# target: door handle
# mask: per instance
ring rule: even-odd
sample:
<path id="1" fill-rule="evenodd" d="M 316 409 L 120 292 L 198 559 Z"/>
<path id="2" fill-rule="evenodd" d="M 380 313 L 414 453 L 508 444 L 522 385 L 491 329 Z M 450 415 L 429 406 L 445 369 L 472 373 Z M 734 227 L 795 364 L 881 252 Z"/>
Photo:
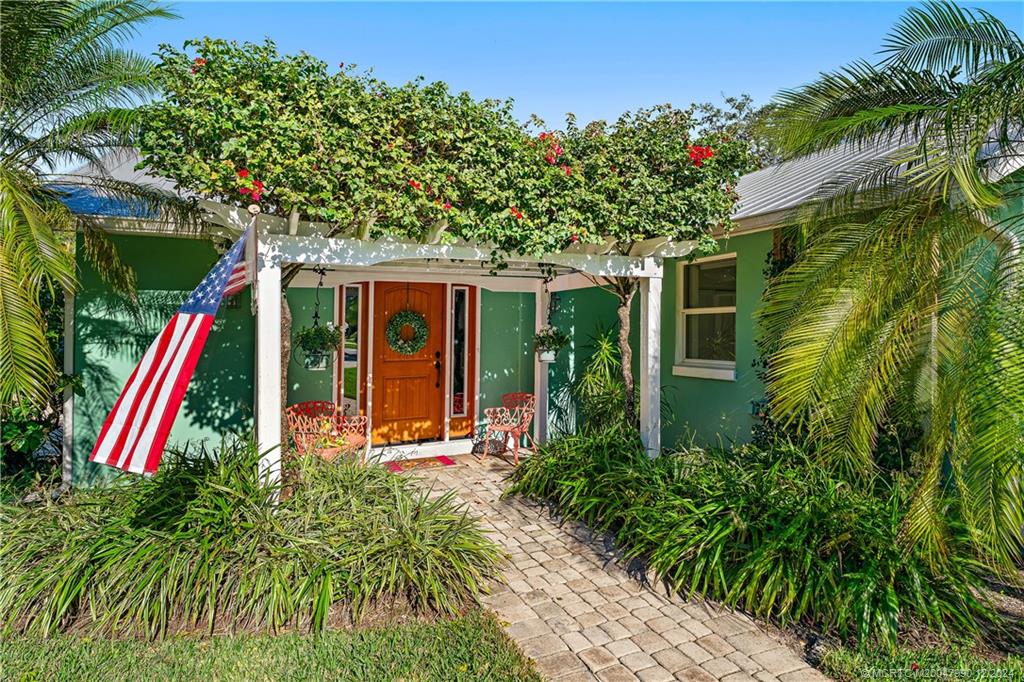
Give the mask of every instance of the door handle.
<path id="1" fill-rule="evenodd" d="M 441 364 L 440 360 L 435 360 L 434 365 L 436 372 L 435 384 L 435 388 L 440 388 L 441 368 Z"/>

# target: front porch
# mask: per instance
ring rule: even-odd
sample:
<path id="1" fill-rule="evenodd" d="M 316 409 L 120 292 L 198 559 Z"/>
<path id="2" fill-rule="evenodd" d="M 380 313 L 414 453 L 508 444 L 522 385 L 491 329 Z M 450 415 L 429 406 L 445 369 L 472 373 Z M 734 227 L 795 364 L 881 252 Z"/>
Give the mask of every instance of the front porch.
<path id="1" fill-rule="evenodd" d="M 281 269 L 293 263 L 304 267 L 288 289 L 317 287 L 322 277 L 311 268 L 323 269 L 323 288 L 332 291 L 335 304 L 327 320 L 353 322 L 357 338 L 333 364 L 329 398 L 352 414 L 366 415 L 369 442 L 382 458 L 428 456 L 443 446 L 445 454 L 469 452 L 486 408 L 499 405 L 504 392 L 523 391 L 536 395 L 533 439 L 542 443 L 549 434 L 549 369 L 532 350 L 532 335 L 547 324 L 551 296 L 596 286 L 607 277 L 634 277 L 640 280 L 639 371 L 641 436 L 652 454 L 660 450 L 660 339 L 662 256 L 686 254 L 693 244 L 668 245 L 663 242 L 649 245 L 647 253 L 626 256 L 585 249 L 569 250 L 542 258 L 514 257 L 497 266 L 491 248 L 464 244 L 432 244 L 303 236 L 316 230 L 306 226 L 287 232 L 269 218 L 258 216 L 254 292 L 256 312 L 256 429 L 267 475 L 274 481 L 280 477 L 281 414 L 284 407 L 281 389 Z M 417 354 L 400 357 L 391 350 L 383 332 L 389 318 L 397 309 L 413 309 L 432 322 L 428 342 Z"/>

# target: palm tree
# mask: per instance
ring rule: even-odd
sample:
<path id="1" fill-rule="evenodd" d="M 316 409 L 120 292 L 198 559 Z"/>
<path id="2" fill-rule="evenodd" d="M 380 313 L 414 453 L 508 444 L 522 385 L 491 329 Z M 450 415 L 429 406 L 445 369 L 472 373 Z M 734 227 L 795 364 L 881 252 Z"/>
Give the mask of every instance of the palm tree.
<path id="1" fill-rule="evenodd" d="M 42 291 L 73 291 L 77 285 L 72 237 L 76 228 L 84 234 L 84 253 L 113 287 L 130 292 L 134 282 L 133 272 L 119 261 L 116 250 L 96 223 L 74 216 L 62 201 L 67 191 L 79 188 L 117 200 L 139 213 L 169 212 L 176 218 L 187 217 L 187 207 L 151 188 L 104 177 L 88 179 L 60 173 L 65 169 L 93 163 L 99 169 L 102 156 L 117 149 L 131 146 L 137 123 L 136 105 L 156 91 L 150 61 L 119 46 L 146 21 L 175 16 L 152 0 L 52 0 L 37 2 L 17 1 L 0 3 L 0 407 L 19 402 L 39 406 L 47 400 L 58 371 L 45 337 L 40 298 Z"/>
<path id="2" fill-rule="evenodd" d="M 878 439 L 885 425 L 912 423 L 924 430 L 904 472 L 914 492 L 906 521 L 907 541 L 928 548 L 937 565 L 950 550 L 950 527 L 963 527 L 979 557 L 994 570 L 1009 569 L 1020 560 L 1024 522 L 1021 488 L 1024 477 L 1024 326 L 1019 245 L 1024 227 L 1020 209 L 1008 210 L 1021 196 L 1021 183 L 992 183 L 1021 158 L 1024 126 L 1024 42 L 990 14 L 939 1 L 908 10 L 890 32 L 878 64 L 859 62 L 778 96 L 773 128 L 784 155 L 791 159 L 841 146 L 878 149 L 880 158 L 839 174 L 795 219 L 806 241 L 794 264 L 770 283 L 761 320 L 768 349 L 768 394 L 773 417 L 802 428 L 822 460 L 866 484 L 885 466 Z"/>

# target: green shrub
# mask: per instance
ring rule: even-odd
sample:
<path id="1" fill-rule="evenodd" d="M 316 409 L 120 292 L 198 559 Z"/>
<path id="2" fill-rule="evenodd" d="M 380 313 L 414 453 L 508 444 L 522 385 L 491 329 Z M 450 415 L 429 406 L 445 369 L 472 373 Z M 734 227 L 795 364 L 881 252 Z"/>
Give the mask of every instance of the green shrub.
<path id="1" fill-rule="evenodd" d="M 65 629 L 162 637 L 168 633 L 195 630 L 274 630 L 294 626 L 320 631 L 330 622 L 359 618 L 370 605 L 398 604 L 406 608 L 454 614 L 473 601 L 502 562 L 502 553 L 450 494 L 432 499 L 413 482 L 374 466 L 365 467 L 348 461 L 329 464 L 315 458 L 302 462 L 294 493 L 275 507 L 257 472 L 259 453 L 253 445 L 234 444 L 217 453 L 172 457 L 155 476 L 108 489 L 76 491 L 65 500 L 40 507 L 0 506 L 0 530 L 4 539 L 0 556 L 0 616 L 6 631 L 47 636 Z"/>
<path id="2" fill-rule="evenodd" d="M 982 570 L 963 545 L 953 546 L 944 565 L 932 567 L 900 538 L 910 495 L 901 485 L 866 493 L 833 476 L 793 446 L 779 445 L 767 451 L 748 446 L 729 451 L 689 451 L 648 459 L 636 435 L 615 431 L 554 440 L 516 470 L 507 493 L 553 501 L 563 516 L 584 521 L 597 530 L 612 532 L 627 558 L 641 558 L 669 588 L 683 594 L 709 597 L 783 623 L 803 621 L 848 637 L 892 645 L 903 627 L 922 623 L 943 634 L 976 633 L 982 623 L 994 619 L 990 606 L 979 599 Z"/>

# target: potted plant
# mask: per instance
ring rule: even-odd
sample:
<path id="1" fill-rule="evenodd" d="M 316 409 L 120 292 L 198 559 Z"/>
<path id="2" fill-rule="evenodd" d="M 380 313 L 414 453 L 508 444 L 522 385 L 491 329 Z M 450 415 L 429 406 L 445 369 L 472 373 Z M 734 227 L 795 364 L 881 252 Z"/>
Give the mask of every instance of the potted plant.
<path id="1" fill-rule="evenodd" d="M 331 354 L 337 350 L 341 343 L 343 334 L 342 328 L 330 323 L 322 325 L 314 324 L 313 326 L 303 328 L 296 334 L 295 341 L 296 346 L 300 349 L 304 357 L 304 364 L 307 369 L 324 369 Z"/>
<path id="2" fill-rule="evenodd" d="M 534 337 L 534 347 L 539 356 L 539 361 L 547 363 L 554 362 L 558 352 L 569 343 L 569 335 L 565 332 L 557 328 L 548 325 L 536 333 Z"/>

